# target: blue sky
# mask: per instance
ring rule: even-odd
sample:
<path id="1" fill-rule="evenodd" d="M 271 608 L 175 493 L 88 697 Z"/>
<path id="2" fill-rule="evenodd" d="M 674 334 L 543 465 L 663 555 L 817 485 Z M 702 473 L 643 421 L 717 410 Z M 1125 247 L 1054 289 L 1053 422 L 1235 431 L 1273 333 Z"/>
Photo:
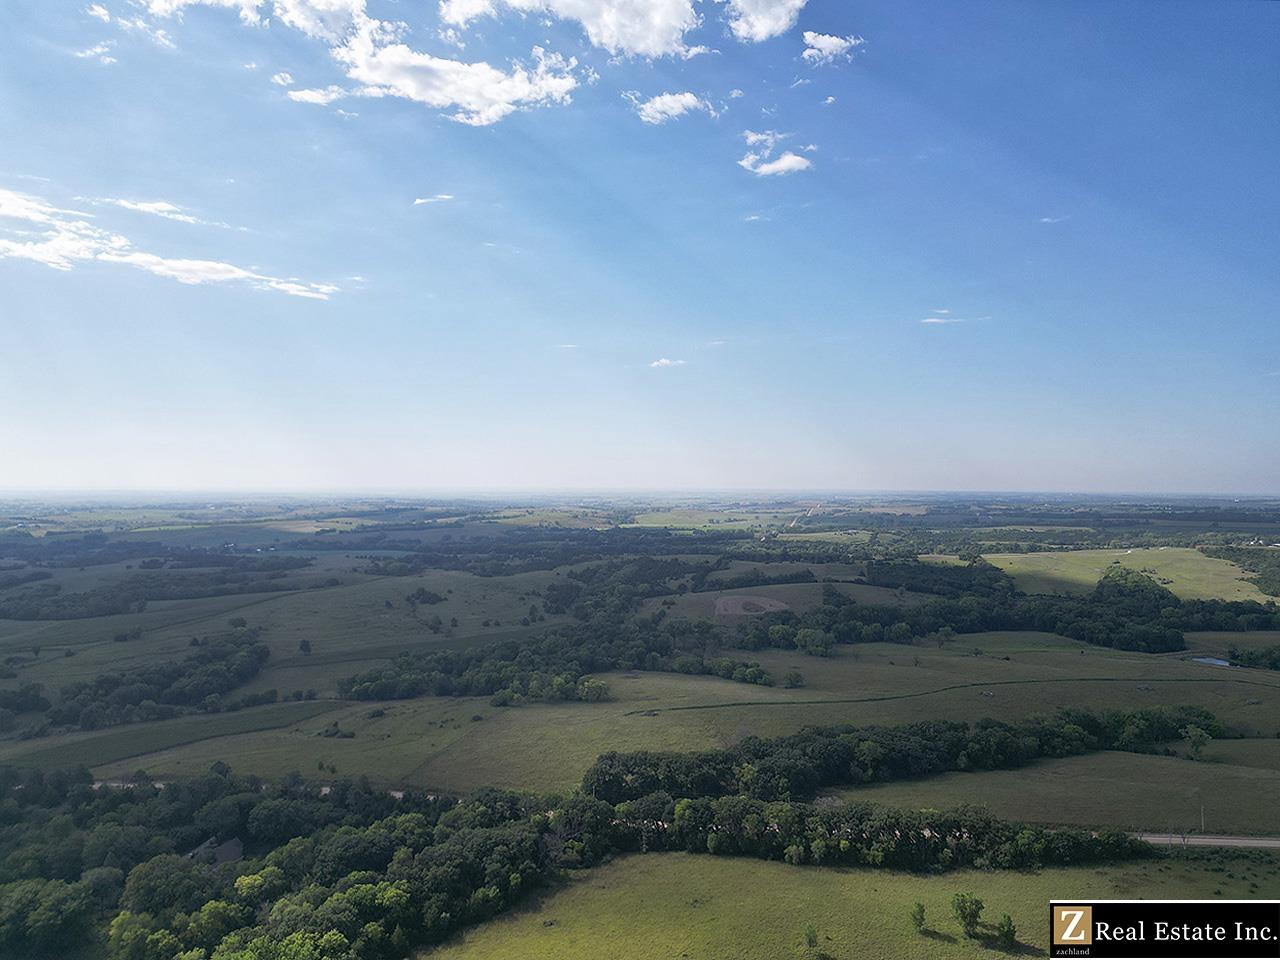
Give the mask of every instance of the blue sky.
<path id="1" fill-rule="evenodd" d="M 790 0 L 102 0 L 93 4 L 7 0 L 0 10 L 0 489 L 737 488 L 1280 492 L 1280 176 L 1280 3 L 860 3 Z"/>

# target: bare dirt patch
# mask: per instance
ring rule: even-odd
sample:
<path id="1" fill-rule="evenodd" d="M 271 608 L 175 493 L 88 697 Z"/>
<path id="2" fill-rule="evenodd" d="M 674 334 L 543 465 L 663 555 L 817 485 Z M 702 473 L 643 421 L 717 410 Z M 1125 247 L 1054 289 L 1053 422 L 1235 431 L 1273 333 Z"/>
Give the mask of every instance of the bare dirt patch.
<path id="1" fill-rule="evenodd" d="M 783 601 L 765 597 L 731 595 L 717 598 L 715 606 L 716 615 L 754 615 L 789 610 L 789 606 Z"/>

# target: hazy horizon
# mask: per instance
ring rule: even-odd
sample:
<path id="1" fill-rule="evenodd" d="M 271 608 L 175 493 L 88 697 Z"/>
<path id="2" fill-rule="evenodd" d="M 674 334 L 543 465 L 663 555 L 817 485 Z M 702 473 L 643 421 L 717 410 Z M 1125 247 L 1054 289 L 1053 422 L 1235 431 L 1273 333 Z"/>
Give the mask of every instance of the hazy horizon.
<path id="1" fill-rule="evenodd" d="M 705 498 L 724 496 L 757 497 L 803 497 L 919 499 L 955 497 L 995 497 L 1129 500 L 1147 498 L 1158 501 L 1195 500 L 1271 500 L 1280 498 L 1280 492 L 1116 490 L 982 489 L 879 489 L 796 487 L 712 487 L 690 488 L 668 487 L 473 487 L 261 488 L 59 488 L 0 488 L 0 500 L 43 497 L 47 499 L 96 498 L 108 501 L 148 498 L 214 497 L 255 499 L 280 497 L 307 500 L 319 498 L 358 498 L 387 499 L 406 498 L 455 500 L 518 497 L 575 497 L 607 499 L 612 497 Z"/>

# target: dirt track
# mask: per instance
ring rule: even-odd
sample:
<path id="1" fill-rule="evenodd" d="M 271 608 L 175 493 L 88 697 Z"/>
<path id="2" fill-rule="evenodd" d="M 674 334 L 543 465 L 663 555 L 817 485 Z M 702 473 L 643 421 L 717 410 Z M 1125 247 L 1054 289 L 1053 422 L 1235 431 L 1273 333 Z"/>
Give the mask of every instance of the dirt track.
<path id="1" fill-rule="evenodd" d="M 1280 837 L 1261 837 L 1204 835 L 1153 834 L 1138 833 L 1132 835 L 1154 845 L 1262 848 L 1280 848 Z"/>

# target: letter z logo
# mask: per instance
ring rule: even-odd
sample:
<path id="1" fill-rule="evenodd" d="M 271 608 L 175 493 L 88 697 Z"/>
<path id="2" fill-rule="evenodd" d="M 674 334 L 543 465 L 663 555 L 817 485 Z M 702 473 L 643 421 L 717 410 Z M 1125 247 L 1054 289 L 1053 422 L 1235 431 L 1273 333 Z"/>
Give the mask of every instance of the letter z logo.
<path id="1" fill-rule="evenodd" d="M 1053 924 L 1052 937 L 1054 945 L 1090 945 L 1092 941 L 1092 906 L 1071 906 L 1055 905 L 1053 909 Z"/>

